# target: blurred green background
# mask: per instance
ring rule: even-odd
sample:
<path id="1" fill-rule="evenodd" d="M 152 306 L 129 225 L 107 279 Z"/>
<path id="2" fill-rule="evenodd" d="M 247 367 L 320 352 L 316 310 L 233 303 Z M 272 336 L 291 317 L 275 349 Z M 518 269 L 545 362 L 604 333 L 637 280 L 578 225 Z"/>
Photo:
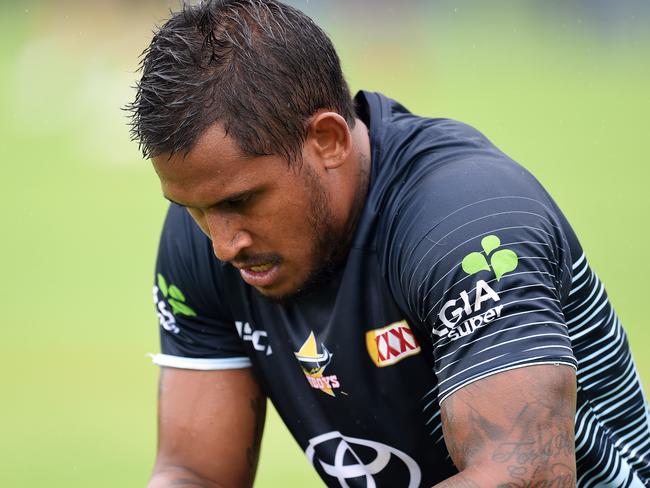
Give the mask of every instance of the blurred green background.
<path id="1" fill-rule="evenodd" d="M 138 55 L 149 41 L 152 29 L 178 4 L 170 1 L 36 2 L 1 2 L 0 7 L 0 135 L 1 177 L 0 302 L 3 315 L 0 344 L 0 487 L 144 487 L 154 458 L 157 370 L 144 354 L 157 351 L 157 324 L 151 302 L 152 271 L 158 236 L 165 208 L 153 171 L 129 140 L 126 115 L 119 109 L 132 99 Z M 642 1 L 463 1 L 417 2 L 304 0 L 292 2 L 315 18 L 334 39 L 353 89 L 382 90 L 419 114 L 457 118 L 476 126 L 539 177 L 569 217 L 625 324 L 643 381 L 650 384 L 647 282 L 650 164 L 650 7 Z M 268 418 L 257 487 L 321 486 L 300 450 L 272 411 Z"/>

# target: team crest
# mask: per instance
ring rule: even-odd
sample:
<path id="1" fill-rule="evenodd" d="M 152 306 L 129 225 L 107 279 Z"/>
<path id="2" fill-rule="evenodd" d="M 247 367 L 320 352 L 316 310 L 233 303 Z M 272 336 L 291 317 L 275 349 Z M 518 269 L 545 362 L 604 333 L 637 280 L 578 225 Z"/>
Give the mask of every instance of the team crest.
<path id="1" fill-rule="evenodd" d="M 324 375 L 324 371 L 330 363 L 333 356 L 323 344 L 321 344 L 321 352 L 319 353 L 315 337 L 312 331 L 307 339 L 301 347 L 299 351 L 294 353 L 305 375 L 307 380 L 312 388 L 318 389 L 331 396 L 335 396 L 334 390 L 339 388 L 340 384 L 336 375 Z"/>

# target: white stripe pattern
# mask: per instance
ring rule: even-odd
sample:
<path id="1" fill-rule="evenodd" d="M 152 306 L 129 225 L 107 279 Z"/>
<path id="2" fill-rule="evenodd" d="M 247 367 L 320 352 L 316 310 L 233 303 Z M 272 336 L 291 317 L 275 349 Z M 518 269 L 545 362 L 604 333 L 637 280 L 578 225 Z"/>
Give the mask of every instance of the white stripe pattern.
<path id="1" fill-rule="evenodd" d="M 638 376 L 630 355 L 624 330 L 608 300 L 604 287 L 589 267 L 584 254 L 573 264 L 574 273 L 570 295 L 572 301 L 564 308 L 574 353 L 578 362 L 577 378 L 579 407 L 576 414 L 576 457 L 579 475 L 577 481 L 577 487 L 584 488 L 644 487 L 650 484 L 650 426 L 648 422 L 647 408 Z"/>
<path id="2" fill-rule="evenodd" d="M 433 329 L 434 367 L 438 382 L 422 399 L 428 431 L 436 442 L 443 442 L 439 404 L 460 388 L 496 373 L 535 364 L 566 364 L 577 368 L 576 457 L 578 471 L 577 486 L 581 488 L 650 487 L 650 418 L 640 382 L 630 354 L 624 329 L 610 303 L 605 288 L 590 267 L 583 252 L 573 260 L 570 251 L 579 247 L 572 236 L 570 245 L 562 225 L 553 217 L 557 211 L 534 199 L 507 196 L 483 200 L 466 205 L 433 224 L 426 235 L 411 248 L 404 267 L 399 269 L 399 281 L 414 317 Z M 499 236 L 501 248 L 516 250 L 518 268 L 497 279 L 494 274 L 488 274 L 492 265 L 489 252 L 481 249 L 482 238 L 489 235 Z M 476 295 L 479 277 L 498 294 L 499 314 L 488 316 Z M 468 255 L 482 253 L 488 264 L 478 277 L 464 271 L 462 265 Z M 449 316 L 437 317 L 442 309 Z M 470 238 L 468 228 L 476 229 Z"/>

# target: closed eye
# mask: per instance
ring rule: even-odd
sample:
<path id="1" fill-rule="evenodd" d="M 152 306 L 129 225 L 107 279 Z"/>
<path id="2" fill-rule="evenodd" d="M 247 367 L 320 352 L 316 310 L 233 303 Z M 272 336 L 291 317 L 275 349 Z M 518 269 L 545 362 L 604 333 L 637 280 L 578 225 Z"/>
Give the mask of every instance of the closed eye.
<path id="1" fill-rule="evenodd" d="M 251 192 L 247 192 L 222 200 L 217 206 L 228 209 L 240 209 L 248 203 L 251 199 L 253 195 Z"/>

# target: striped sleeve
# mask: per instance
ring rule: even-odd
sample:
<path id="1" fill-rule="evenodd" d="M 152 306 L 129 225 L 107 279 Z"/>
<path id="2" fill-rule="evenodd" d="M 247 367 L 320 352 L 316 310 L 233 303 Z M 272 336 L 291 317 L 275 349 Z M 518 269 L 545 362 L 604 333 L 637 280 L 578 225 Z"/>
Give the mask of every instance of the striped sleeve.
<path id="1" fill-rule="evenodd" d="M 466 178 L 458 180 L 458 171 L 436 174 L 434 186 L 420 193 L 425 196 L 412 199 L 404 210 L 412 216 L 410 227 L 401 234 L 409 240 L 403 247 L 393 271 L 398 275 L 400 292 L 412 315 L 431 334 L 434 356 L 434 371 L 437 377 L 439 402 L 467 384 L 498 372 L 534 364 L 564 364 L 577 367 L 562 310 L 562 302 L 570 282 L 570 257 L 567 244 L 553 203 L 533 178 L 516 165 L 486 164 L 476 169 L 476 176 L 468 182 L 467 171 L 459 171 Z"/>
<path id="2" fill-rule="evenodd" d="M 576 461 L 578 469 L 577 487 L 606 486 L 640 487 L 650 485 L 650 419 L 639 376 L 630 352 L 625 331 L 609 300 L 603 285 L 592 270 L 583 254 L 573 265 L 573 278 L 568 303 L 563 307 L 574 351 L 579 365 L 577 377 L 578 385 L 578 406 L 576 414 Z"/>

